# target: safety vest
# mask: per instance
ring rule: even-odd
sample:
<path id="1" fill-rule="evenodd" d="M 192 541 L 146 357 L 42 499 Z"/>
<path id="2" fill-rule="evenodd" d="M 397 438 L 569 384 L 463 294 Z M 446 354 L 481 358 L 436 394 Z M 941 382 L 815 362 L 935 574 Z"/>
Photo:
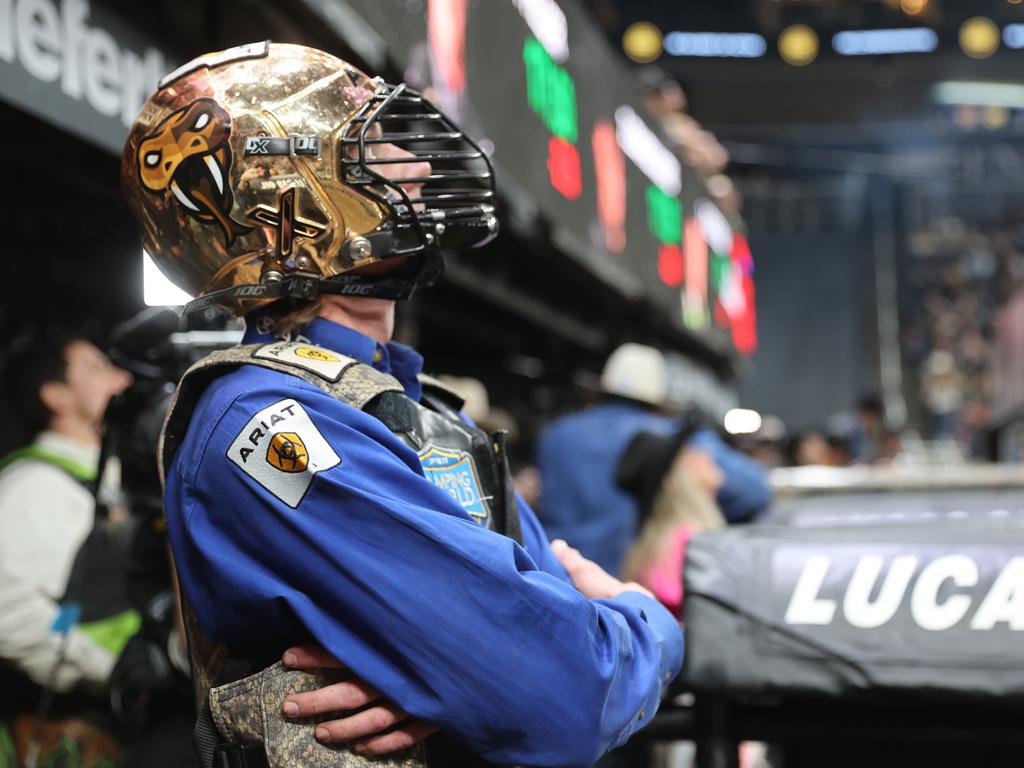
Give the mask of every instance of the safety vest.
<path id="1" fill-rule="evenodd" d="M 119 747 L 113 735 L 108 701 L 78 690 L 63 694 L 49 694 L 45 722 L 37 725 L 35 718 L 43 689 L 11 664 L 0 664 L 0 687 L 6 700 L 0 711 L 0 768 L 23 766 L 36 741 L 38 765 L 66 765 L 70 768 L 109 768 L 120 764 Z M 141 615 L 131 607 L 127 591 L 127 558 L 133 531 L 133 520 L 114 524 L 97 513 L 91 531 L 78 548 L 61 601 L 62 610 L 59 619 L 78 613 L 75 627 L 116 658 L 141 625 Z M 22 461 L 36 460 L 55 466 L 92 493 L 97 476 L 96 467 L 83 465 L 34 445 L 16 450 L 0 460 L 0 472 Z"/>
<path id="2" fill-rule="evenodd" d="M 130 638 L 141 626 L 141 617 L 131 606 L 127 593 L 126 575 L 128 551 L 132 532 L 132 522 L 113 523 L 97 514 L 92 528 L 77 552 L 63 596 L 59 602 L 63 605 L 75 604 L 79 611 L 77 628 L 114 656 L 118 656 Z M 92 494 L 98 471 L 93 467 L 84 465 L 35 445 L 31 445 L 13 451 L 0 461 L 0 472 L 21 461 L 34 460 L 52 465 L 63 471 Z"/>
<path id="3" fill-rule="evenodd" d="M 213 380 L 243 365 L 255 365 L 298 377 L 346 404 L 375 417 L 417 452 L 427 477 L 471 466 L 482 491 L 468 514 L 488 528 L 521 542 L 521 528 L 502 431 L 491 435 L 464 422 L 459 415 L 461 396 L 429 376 L 419 376 L 423 391 L 421 403 L 408 398 L 397 379 L 356 360 L 325 349 L 319 362 L 294 353 L 310 345 L 281 341 L 269 344 L 245 345 L 212 353 L 191 367 L 181 381 L 164 424 L 160 448 L 161 473 L 164 479 L 201 395 Z M 287 670 L 279 663 L 251 675 L 254 666 L 208 638 L 180 591 L 199 713 L 193 740 L 205 766 L 213 765 L 215 752 L 220 765 L 325 768 L 329 766 L 392 768 L 489 765 L 441 733 L 422 744 L 384 759 L 363 757 L 338 746 L 325 746 L 314 740 L 312 723 L 296 724 L 281 717 L 281 706 L 286 695 L 320 688 L 338 680 L 330 675 Z"/>

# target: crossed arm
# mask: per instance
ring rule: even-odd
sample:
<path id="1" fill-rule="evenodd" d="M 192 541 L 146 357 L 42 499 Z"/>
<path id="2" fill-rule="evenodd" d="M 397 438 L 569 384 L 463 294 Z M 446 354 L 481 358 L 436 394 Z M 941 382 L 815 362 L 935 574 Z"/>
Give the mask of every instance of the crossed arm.
<path id="1" fill-rule="evenodd" d="M 437 731 L 438 727 L 409 716 L 399 707 L 385 698 L 372 686 L 356 677 L 307 693 L 294 695 L 285 700 L 282 710 L 285 717 L 296 718 L 359 711 L 320 723 L 316 727 L 316 738 L 322 742 L 350 742 L 354 751 L 370 755 L 383 755 L 413 746 Z M 552 551 L 566 570 L 578 590 L 589 599 L 612 598 L 625 591 L 638 591 L 651 597 L 651 593 L 636 583 L 625 583 L 613 577 L 560 539 L 551 544 Z M 326 668 L 345 669 L 344 665 L 318 645 L 306 645 L 287 649 L 281 658 L 285 666 L 297 669 Z"/>

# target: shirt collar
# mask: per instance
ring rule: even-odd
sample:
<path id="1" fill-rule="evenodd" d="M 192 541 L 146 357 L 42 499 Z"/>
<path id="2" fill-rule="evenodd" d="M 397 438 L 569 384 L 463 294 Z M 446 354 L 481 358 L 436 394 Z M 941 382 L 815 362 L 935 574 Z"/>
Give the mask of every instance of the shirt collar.
<path id="1" fill-rule="evenodd" d="M 100 450 L 98 446 L 82 443 L 51 431 L 45 431 L 38 434 L 33 442 L 35 446 L 49 453 L 69 461 L 84 468 L 90 468 L 94 474 L 98 465 Z"/>
<path id="2" fill-rule="evenodd" d="M 419 401 L 422 393 L 418 377 L 423 367 L 423 358 L 414 349 L 393 341 L 383 345 L 366 335 L 349 327 L 321 318 L 317 318 L 293 335 L 293 339 L 306 341 L 356 359 L 396 378 L 410 398 Z M 254 323 L 247 326 L 243 339 L 244 344 L 273 342 L 276 337 L 271 333 L 263 331 Z"/>

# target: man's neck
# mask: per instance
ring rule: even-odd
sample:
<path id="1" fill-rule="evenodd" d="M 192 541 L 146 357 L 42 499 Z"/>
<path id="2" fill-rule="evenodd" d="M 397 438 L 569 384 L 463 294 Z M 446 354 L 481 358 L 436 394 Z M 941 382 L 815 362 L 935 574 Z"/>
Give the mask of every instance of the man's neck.
<path id="1" fill-rule="evenodd" d="M 69 440 L 91 448 L 99 448 L 101 444 L 101 439 L 99 431 L 95 426 L 76 419 L 68 419 L 54 418 L 48 427 L 48 431 Z"/>
<path id="2" fill-rule="evenodd" d="M 394 313 L 395 303 L 389 300 L 359 297 L 335 296 L 328 296 L 323 299 L 319 313 L 319 317 L 351 328 L 373 339 L 384 346 L 391 341 L 394 328 Z"/>

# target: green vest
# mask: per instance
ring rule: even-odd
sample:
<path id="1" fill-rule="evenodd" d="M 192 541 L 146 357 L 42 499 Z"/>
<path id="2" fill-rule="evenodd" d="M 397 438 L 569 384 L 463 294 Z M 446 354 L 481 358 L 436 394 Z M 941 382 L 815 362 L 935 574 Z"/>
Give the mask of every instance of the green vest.
<path id="1" fill-rule="evenodd" d="M 129 606 L 126 594 L 126 554 L 130 536 L 130 527 L 126 524 L 116 524 L 103 520 L 97 520 L 77 553 L 62 603 L 79 603 L 81 607 L 81 621 L 77 627 L 99 645 L 117 658 L 129 640 L 141 627 L 141 616 Z M 97 468 L 80 463 L 35 445 L 29 445 L 11 452 L 0 461 L 0 472 L 24 460 L 36 460 L 60 469 L 91 492 L 97 477 Z"/>

